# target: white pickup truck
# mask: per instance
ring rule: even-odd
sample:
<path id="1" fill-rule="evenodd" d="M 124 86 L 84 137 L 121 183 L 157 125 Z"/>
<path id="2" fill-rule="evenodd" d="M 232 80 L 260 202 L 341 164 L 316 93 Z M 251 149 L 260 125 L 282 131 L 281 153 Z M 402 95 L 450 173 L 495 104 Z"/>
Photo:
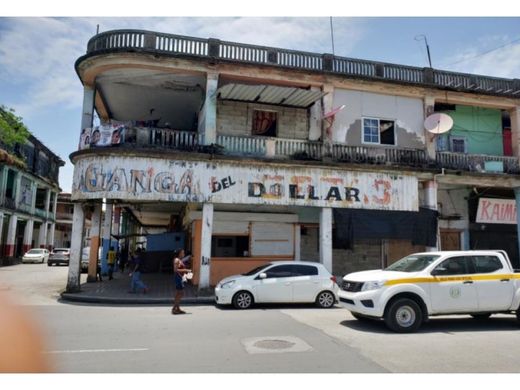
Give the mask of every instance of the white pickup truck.
<path id="1" fill-rule="evenodd" d="M 403 258 L 385 269 L 357 272 L 344 276 L 339 294 L 340 302 L 349 309 L 354 317 L 360 320 L 368 318 L 382 318 L 390 329 L 397 332 L 415 332 L 429 316 L 455 314 L 469 314 L 478 319 L 488 318 L 492 313 L 515 313 L 520 322 L 520 273 L 515 273 L 505 251 L 495 250 L 478 251 L 447 251 L 416 253 Z"/>

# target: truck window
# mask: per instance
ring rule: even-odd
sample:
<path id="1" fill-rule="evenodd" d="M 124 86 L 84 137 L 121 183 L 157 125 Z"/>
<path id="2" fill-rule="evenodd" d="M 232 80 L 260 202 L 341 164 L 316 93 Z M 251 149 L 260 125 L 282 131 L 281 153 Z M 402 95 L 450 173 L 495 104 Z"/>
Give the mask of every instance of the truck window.
<path id="1" fill-rule="evenodd" d="M 501 261 L 497 257 L 493 256 L 474 256 L 472 260 L 476 271 L 476 273 L 490 273 L 494 272 L 503 268 Z"/>
<path id="2" fill-rule="evenodd" d="M 412 272 L 416 272 L 421 271 L 433 262 L 439 258 L 439 255 L 411 255 L 399 260 L 385 269 L 385 270 L 389 271 Z"/>
<path id="3" fill-rule="evenodd" d="M 472 259 L 471 257 L 465 256 L 460 256 L 458 257 L 453 257 L 448 259 L 444 261 L 440 264 L 434 269 L 436 275 L 460 275 L 474 273 L 470 270 L 469 265 Z"/>

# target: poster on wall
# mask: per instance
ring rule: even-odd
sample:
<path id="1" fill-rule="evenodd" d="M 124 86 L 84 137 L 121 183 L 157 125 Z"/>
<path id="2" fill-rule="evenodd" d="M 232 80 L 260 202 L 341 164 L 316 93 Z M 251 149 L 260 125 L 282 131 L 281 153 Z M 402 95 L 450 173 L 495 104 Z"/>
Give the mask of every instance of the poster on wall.
<path id="1" fill-rule="evenodd" d="M 125 129 L 127 126 L 125 122 L 119 122 L 113 121 L 109 123 L 103 123 L 99 126 L 95 127 L 92 132 L 90 139 L 90 145 L 93 146 L 99 147 L 117 145 L 121 144 L 124 136 Z"/>
<path id="2" fill-rule="evenodd" d="M 516 201 L 513 199 L 502 199 L 484 198 L 480 198 L 477 212 L 476 221 L 478 223 L 501 224 L 517 224 L 517 214 Z"/>
<path id="3" fill-rule="evenodd" d="M 32 204 L 33 193 L 32 192 L 31 182 L 28 178 L 22 177 L 20 183 L 21 188 L 20 203 L 27 206 L 31 206 Z"/>
<path id="4" fill-rule="evenodd" d="M 85 128 L 81 130 L 80 138 L 78 148 L 80 150 L 86 149 L 90 147 L 91 134 L 92 130 L 91 128 Z"/>

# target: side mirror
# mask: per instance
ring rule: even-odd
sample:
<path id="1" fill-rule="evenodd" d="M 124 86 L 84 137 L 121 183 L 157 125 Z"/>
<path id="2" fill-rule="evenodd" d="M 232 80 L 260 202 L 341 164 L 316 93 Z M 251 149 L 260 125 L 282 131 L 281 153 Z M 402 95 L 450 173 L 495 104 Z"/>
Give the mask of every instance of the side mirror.
<path id="1" fill-rule="evenodd" d="M 431 273 L 432 276 L 441 275 L 445 275 L 447 271 L 447 268 L 441 267 L 436 267 Z"/>
<path id="2" fill-rule="evenodd" d="M 260 279 L 265 279 L 267 278 L 267 274 L 265 273 L 260 273 L 258 277 Z"/>

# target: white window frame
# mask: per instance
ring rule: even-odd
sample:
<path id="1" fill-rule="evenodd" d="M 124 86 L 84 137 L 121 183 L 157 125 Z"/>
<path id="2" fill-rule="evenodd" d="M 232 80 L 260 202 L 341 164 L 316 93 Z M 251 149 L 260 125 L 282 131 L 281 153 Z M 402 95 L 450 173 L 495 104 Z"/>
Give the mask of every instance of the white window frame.
<path id="1" fill-rule="evenodd" d="M 397 121 L 395 119 L 391 119 L 371 117 L 362 117 L 361 129 L 362 131 L 361 132 L 362 144 L 372 145 L 395 146 L 397 145 L 397 141 L 396 126 Z M 381 144 L 381 134 L 379 128 L 380 130 L 381 121 L 386 121 L 393 122 L 394 124 L 394 143 L 392 144 Z M 365 141 L 365 119 L 368 120 L 376 120 L 378 125 L 377 129 L 378 129 L 377 135 L 378 141 L 376 142 Z"/>

